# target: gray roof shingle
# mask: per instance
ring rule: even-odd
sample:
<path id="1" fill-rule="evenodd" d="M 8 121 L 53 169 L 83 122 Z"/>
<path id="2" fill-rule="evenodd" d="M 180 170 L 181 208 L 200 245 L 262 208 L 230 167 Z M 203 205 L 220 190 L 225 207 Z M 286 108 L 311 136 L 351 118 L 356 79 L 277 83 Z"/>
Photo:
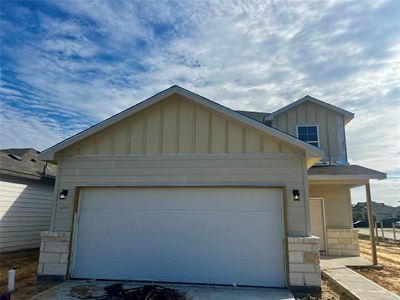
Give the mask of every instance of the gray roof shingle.
<path id="1" fill-rule="evenodd" d="M 38 180 L 47 180 L 54 181 L 56 173 L 56 165 L 39 160 L 38 157 L 39 152 L 37 150 L 30 148 L 12 148 L 10 149 L 4 149 L 0 150 L 0 174 L 5 175 L 9 175 L 26 178 Z"/>
<path id="2" fill-rule="evenodd" d="M 386 174 L 375 170 L 360 166 L 356 165 L 326 165 L 322 166 L 315 166 L 311 167 L 308 171 L 308 175 L 340 175 L 344 176 L 359 175 L 364 175 L 372 179 L 382 179 L 386 178 Z"/>
<path id="3" fill-rule="evenodd" d="M 248 117 L 257 121 L 261 123 L 265 124 L 265 119 L 270 113 L 263 112 L 245 111 L 241 111 L 239 110 L 235 112 L 237 112 Z"/>

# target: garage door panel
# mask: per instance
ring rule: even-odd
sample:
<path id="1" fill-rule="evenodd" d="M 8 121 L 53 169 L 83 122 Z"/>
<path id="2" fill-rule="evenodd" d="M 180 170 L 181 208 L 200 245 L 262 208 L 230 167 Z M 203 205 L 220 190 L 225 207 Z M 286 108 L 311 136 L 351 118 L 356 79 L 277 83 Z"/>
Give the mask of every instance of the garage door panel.
<path id="1" fill-rule="evenodd" d="M 272 286 L 282 287 L 283 270 L 280 267 L 280 261 L 271 261 L 265 265 L 256 262 L 252 262 L 245 259 L 233 265 L 230 260 L 211 258 L 190 258 L 184 257 L 177 259 L 172 259 L 166 260 L 162 258 L 156 258 L 140 257 L 140 259 L 134 256 L 127 258 L 138 262 L 134 266 L 126 263 L 126 259 L 119 257 L 109 258 L 103 262 L 105 266 L 114 265 L 122 266 L 117 271 L 113 269 L 104 268 L 99 268 L 98 261 L 89 259 L 86 264 L 92 269 L 98 268 L 98 279 L 114 279 L 119 277 L 130 278 L 134 273 L 135 280 L 152 281 L 165 281 L 165 274 L 168 274 L 168 281 L 172 282 L 201 283 L 217 283 L 250 285 L 263 286 L 267 281 Z M 82 278 L 91 278 L 91 273 L 82 273 Z M 212 266 L 224 264 L 224 268 L 212 268 Z M 260 276 L 254 276 L 254 274 L 263 274 Z M 264 272 L 267 267 L 269 272 Z M 223 277 L 225 282 L 220 282 Z M 139 274 L 137 270 L 142 270 Z"/>
<path id="2" fill-rule="evenodd" d="M 74 262 L 73 277 L 80 278 L 117 279 L 231 284 L 270 286 L 284 287 L 283 231 L 281 191 L 269 189 L 174 188 L 162 189 L 113 189 L 84 189 L 81 194 L 77 237 Z"/>
<path id="3" fill-rule="evenodd" d="M 96 218 L 89 218 L 93 211 L 86 209 L 81 209 L 80 226 L 86 230 L 91 231 L 104 231 L 109 232 L 118 225 L 120 232 L 147 233 L 175 233 L 186 232 L 189 223 L 192 232 L 203 234 L 216 234 L 233 232 L 237 234 L 248 234 L 247 227 L 251 225 L 254 229 L 253 234 L 257 234 L 257 229 L 273 226 L 282 220 L 280 213 L 264 212 L 228 211 L 198 211 L 185 210 L 185 212 L 173 210 L 144 210 L 140 211 L 130 210 L 96 210 Z M 282 233 L 268 232 L 269 233 L 281 236 Z M 129 227 L 124 226 L 129 223 Z M 247 226 L 242 226 L 242 224 L 247 224 Z"/>
<path id="4" fill-rule="evenodd" d="M 281 191 L 277 189 L 267 189 L 223 188 L 205 189 L 197 193 L 191 192 L 191 188 L 151 188 L 151 195 L 148 188 L 98 188 L 82 190 L 81 196 L 87 200 L 81 204 L 81 208 L 100 209 L 110 209 L 110 202 L 115 201 L 115 190 L 118 190 L 118 205 L 112 208 L 122 210 L 131 209 L 131 202 L 135 200 L 135 210 L 145 209 L 190 210 L 234 210 L 281 212 L 281 203 L 273 201 L 269 203 L 263 200 L 266 198 L 272 198 L 281 197 Z M 178 193 L 179 197 L 165 199 L 166 194 Z M 229 209 L 226 205 L 226 201 L 229 201 Z M 246 206 L 243 205 L 243 201 L 247 201 Z M 190 201 L 190 208 L 186 207 Z M 101 193 L 101 198 L 96 196 Z M 251 193 L 247 192 L 251 189 Z"/>
<path id="5" fill-rule="evenodd" d="M 161 253 L 171 257 L 192 256 L 210 256 L 214 255 L 227 256 L 234 258 L 246 257 L 247 256 L 260 258 L 264 258 L 264 254 L 270 252 L 276 253 L 281 250 L 282 238 L 268 239 L 261 235 L 249 237 L 249 235 L 235 236 L 236 235 L 225 236 L 222 244 L 220 236 L 170 236 L 144 235 L 140 236 L 130 235 L 125 236 L 125 239 L 134 241 L 146 239 L 146 243 L 137 243 L 121 244 L 121 239 L 117 236 L 110 235 L 107 240 L 108 247 L 101 251 L 106 255 L 118 255 L 122 256 L 131 253 L 137 253 L 140 255 L 150 255 L 155 256 Z M 79 251 L 84 258 L 87 255 L 95 255 L 100 249 L 104 248 L 104 242 L 92 234 L 80 233 L 80 239 L 85 239 L 86 243 L 91 245 Z"/>

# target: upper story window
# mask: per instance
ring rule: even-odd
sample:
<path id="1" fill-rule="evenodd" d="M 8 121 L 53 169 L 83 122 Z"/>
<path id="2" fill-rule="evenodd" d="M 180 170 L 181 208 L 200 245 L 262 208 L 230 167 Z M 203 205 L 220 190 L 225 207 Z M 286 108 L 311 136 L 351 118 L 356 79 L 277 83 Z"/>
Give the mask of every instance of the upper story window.
<path id="1" fill-rule="evenodd" d="M 319 138 L 318 125 L 300 125 L 298 126 L 297 127 L 297 137 L 301 140 L 310 144 L 314 146 L 319 147 Z"/>

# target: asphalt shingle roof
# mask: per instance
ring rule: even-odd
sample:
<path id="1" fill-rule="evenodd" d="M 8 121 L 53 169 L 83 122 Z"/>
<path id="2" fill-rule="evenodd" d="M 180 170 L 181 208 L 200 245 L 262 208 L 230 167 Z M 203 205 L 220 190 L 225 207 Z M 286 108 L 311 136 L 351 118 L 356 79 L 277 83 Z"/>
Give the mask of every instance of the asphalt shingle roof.
<path id="1" fill-rule="evenodd" d="M 237 112 L 248 117 L 257 121 L 261 123 L 265 124 L 265 118 L 271 113 L 262 112 L 246 111 L 242 111 L 238 110 L 240 111 L 235 111 Z"/>
<path id="2" fill-rule="evenodd" d="M 370 178 L 385 178 L 386 174 L 375 170 L 360 166 L 356 165 L 329 165 L 325 166 L 314 166 L 309 169 L 308 172 L 309 175 L 345 175 L 343 176 L 350 175 L 367 175 L 372 177 Z"/>
<path id="3" fill-rule="evenodd" d="M 39 160 L 38 157 L 39 152 L 37 150 L 30 148 L 16 148 L 12 149 L 4 149 L 0 150 L 0 174 L 9 175 L 39 180 L 54 180 L 56 173 L 56 165 Z"/>

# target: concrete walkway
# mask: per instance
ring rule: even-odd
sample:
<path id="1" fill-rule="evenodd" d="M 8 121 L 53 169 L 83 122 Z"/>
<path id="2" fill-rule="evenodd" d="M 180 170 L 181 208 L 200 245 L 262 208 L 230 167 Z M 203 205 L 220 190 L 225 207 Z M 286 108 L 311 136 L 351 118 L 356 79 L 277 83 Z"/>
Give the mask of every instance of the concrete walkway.
<path id="1" fill-rule="evenodd" d="M 233 300 L 295 300 L 295 299 L 289 290 L 276 288 L 255 288 L 220 286 L 179 284 L 157 284 L 166 287 L 174 289 L 186 294 L 187 298 L 195 300 L 199 299 L 216 300 L 228 299 Z M 34 300 L 73 300 L 93 298 L 100 298 L 106 295 L 103 287 L 118 283 L 114 281 L 87 281 L 71 280 L 62 283 L 33 297 Z M 131 288 L 143 286 L 143 283 L 126 283 L 123 288 Z"/>
<path id="2" fill-rule="evenodd" d="M 372 266 L 370 262 L 363 258 L 359 257 L 343 257 L 321 256 L 321 270 L 323 274 L 341 286 L 346 293 L 357 299 L 366 300 L 399 300 L 400 297 L 389 291 L 365 277 L 350 269 L 346 266 L 358 266 L 363 267 Z"/>

